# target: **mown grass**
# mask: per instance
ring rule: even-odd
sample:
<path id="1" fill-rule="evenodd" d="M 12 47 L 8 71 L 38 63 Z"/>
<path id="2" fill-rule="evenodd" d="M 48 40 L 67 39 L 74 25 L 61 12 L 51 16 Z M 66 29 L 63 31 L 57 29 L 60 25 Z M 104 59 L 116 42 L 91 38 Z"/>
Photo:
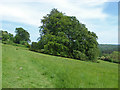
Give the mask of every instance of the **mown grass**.
<path id="1" fill-rule="evenodd" d="M 43 54 L 30 51 L 23 47 L 20 47 L 8 45 L 2 45 L 2 71 L 3 69 L 2 76 L 2 87 L 5 88 L 117 88 L 118 86 L 118 64 L 102 61 L 99 63 L 88 62 L 71 59 L 60 57 Z"/>

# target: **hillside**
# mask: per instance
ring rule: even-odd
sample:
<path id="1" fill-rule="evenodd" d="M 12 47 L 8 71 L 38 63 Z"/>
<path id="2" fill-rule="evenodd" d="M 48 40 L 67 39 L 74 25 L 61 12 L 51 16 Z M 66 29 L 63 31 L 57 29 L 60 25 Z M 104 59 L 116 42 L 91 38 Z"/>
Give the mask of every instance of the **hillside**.
<path id="1" fill-rule="evenodd" d="M 120 45 L 116 45 L 108 44 L 99 44 L 98 46 L 102 54 L 109 54 L 113 52 L 114 51 L 118 51 L 119 49 L 117 48 L 120 48 Z"/>
<path id="2" fill-rule="evenodd" d="M 117 88 L 118 86 L 118 64 L 102 61 L 99 63 L 88 62 L 71 59 L 60 57 L 43 54 L 30 51 L 27 48 L 14 46 L 10 45 L 4 45 L 3 43 L 2 48 L 2 87 L 5 88 Z"/>

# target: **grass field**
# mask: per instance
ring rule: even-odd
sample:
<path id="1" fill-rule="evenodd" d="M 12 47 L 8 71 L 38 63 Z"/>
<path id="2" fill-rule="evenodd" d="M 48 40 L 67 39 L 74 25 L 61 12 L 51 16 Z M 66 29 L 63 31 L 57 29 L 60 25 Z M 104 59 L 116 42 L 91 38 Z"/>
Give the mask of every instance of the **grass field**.
<path id="1" fill-rule="evenodd" d="M 0 90 L 2 89 L 2 49 L 1 51 L 2 47 L 1 45 L 2 45 L 1 40 L 0 39 Z M 1 36 L 1 35 L 0 34 L 0 36 Z"/>
<path id="2" fill-rule="evenodd" d="M 5 88 L 117 88 L 118 86 L 118 64 L 102 61 L 99 62 L 101 63 L 95 63 L 82 61 L 71 59 L 60 57 L 43 54 L 30 51 L 23 47 L 19 47 L 8 45 L 2 45 L 2 87 Z"/>

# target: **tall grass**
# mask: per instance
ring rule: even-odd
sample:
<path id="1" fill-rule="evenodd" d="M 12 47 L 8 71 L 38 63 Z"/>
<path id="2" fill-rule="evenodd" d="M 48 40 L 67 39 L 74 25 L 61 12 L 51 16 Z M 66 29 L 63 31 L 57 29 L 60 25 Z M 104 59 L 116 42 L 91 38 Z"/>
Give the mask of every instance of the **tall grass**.
<path id="1" fill-rule="evenodd" d="M 40 87 L 47 88 L 45 87 L 54 88 L 117 88 L 118 86 L 118 64 L 102 61 L 99 63 L 88 62 L 71 59 L 60 57 L 43 54 L 30 51 L 27 50 L 22 47 L 22 48 L 15 46 L 7 45 L 3 45 L 3 50 L 2 54 L 3 54 L 2 60 L 3 66 L 2 65 L 3 71 L 3 79 L 2 77 L 3 82 L 2 84 L 4 88 L 11 88 L 15 87 L 26 88 L 42 88 Z M 17 51 L 16 48 L 19 48 Z"/>

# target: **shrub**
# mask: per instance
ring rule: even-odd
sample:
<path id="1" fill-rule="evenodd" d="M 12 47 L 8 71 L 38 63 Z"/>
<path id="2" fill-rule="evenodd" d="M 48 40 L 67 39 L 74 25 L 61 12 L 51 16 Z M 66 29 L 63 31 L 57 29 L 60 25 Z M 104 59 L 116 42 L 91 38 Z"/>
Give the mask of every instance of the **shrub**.
<path id="1" fill-rule="evenodd" d="M 99 58 L 102 60 L 104 60 L 106 58 L 103 56 Z"/>
<path id="2" fill-rule="evenodd" d="M 112 62 L 112 58 L 108 55 L 109 56 L 106 56 L 104 60 L 107 61 Z"/>
<path id="3" fill-rule="evenodd" d="M 96 61 L 99 54 L 99 52 L 98 48 L 93 48 L 89 49 L 86 53 L 87 57 L 88 55 L 89 60 L 94 61 Z"/>
<path id="4" fill-rule="evenodd" d="M 38 50 L 38 52 L 43 53 L 44 53 L 44 49 L 40 49 L 42 50 Z"/>
<path id="5" fill-rule="evenodd" d="M 32 42 L 32 44 L 31 44 L 29 49 L 32 51 L 37 51 L 38 49 L 38 43 L 36 42 Z"/>
<path id="6" fill-rule="evenodd" d="M 82 53 L 79 51 L 73 50 L 73 57 L 76 59 L 83 60 L 87 60 L 87 56 L 83 53 Z"/>
<path id="7" fill-rule="evenodd" d="M 99 59 L 106 61 L 117 63 L 119 63 L 119 55 L 120 57 L 119 52 L 115 51 L 110 54 L 104 54 L 104 56 L 103 56 Z"/>

